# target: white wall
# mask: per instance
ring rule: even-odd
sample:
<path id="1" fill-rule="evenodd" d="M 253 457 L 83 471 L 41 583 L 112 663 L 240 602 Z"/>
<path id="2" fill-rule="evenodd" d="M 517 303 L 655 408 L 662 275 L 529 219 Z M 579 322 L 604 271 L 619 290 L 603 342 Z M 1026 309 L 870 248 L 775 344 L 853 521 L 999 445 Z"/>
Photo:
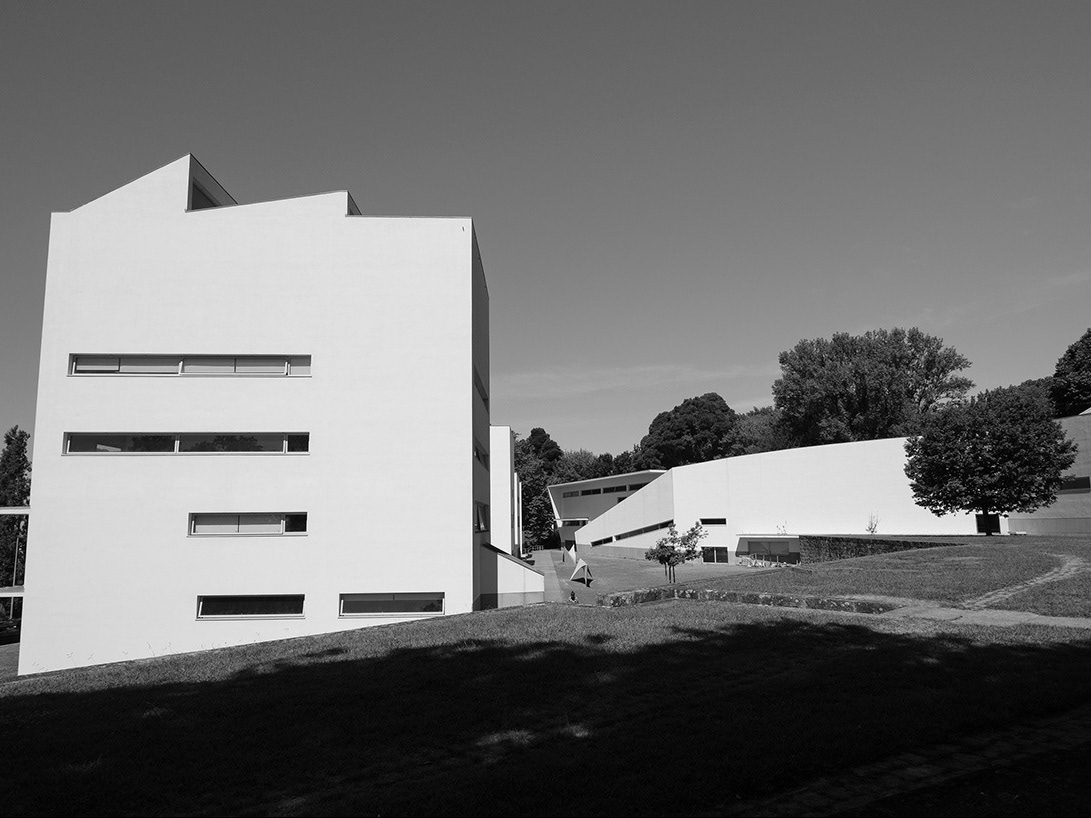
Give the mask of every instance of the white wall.
<path id="1" fill-rule="evenodd" d="M 490 542 L 493 546 L 520 557 L 521 535 L 517 527 L 516 511 L 517 489 L 517 476 L 514 471 L 514 436 L 510 427 L 493 425 L 490 430 L 490 461 L 492 529 Z"/>
<path id="2" fill-rule="evenodd" d="M 185 212 L 190 176 L 204 172 L 188 156 L 70 213 L 54 214 L 51 229 L 39 382 L 33 502 L 20 666 L 27 673 L 377 624 L 388 619 L 337 618 L 339 593 L 444 591 L 449 614 L 471 610 L 478 540 L 471 527 L 474 498 L 488 499 L 488 475 L 476 474 L 470 436 L 479 425 L 488 443 L 488 409 L 475 404 L 471 362 L 475 357 L 487 386 L 487 295 L 469 220 L 349 217 L 347 193 Z M 292 354 L 313 356 L 311 378 L 81 377 L 66 375 L 70 353 Z M 310 452 L 304 455 L 61 455 L 65 432 L 310 432 Z M 309 530 L 305 537 L 187 538 L 188 513 L 306 510 Z M 305 619 L 195 621 L 198 594 L 306 594 Z"/>
<path id="3" fill-rule="evenodd" d="M 974 514 L 959 514 L 937 517 L 914 502 L 905 472 L 904 438 L 889 439 L 793 449 L 736 457 L 676 468 L 576 533 L 579 546 L 619 533 L 673 518 L 680 533 L 704 517 L 727 517 L 727 525 L 711 527 L 702 545 L 726 545 L 735 548 L 741 535 L 812 534 L 865 534 L 872 515 L 878 520 L 877 535 L 972 534 L 977 531 Z M 609 545 L 645 550 L 663 535 L 653 532 Z"/>

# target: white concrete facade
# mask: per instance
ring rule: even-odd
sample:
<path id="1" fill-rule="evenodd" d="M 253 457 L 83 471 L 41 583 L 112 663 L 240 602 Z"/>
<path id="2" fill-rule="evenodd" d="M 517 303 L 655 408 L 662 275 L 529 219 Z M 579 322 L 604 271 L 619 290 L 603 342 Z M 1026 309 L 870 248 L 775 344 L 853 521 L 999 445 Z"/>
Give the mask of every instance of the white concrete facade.
<path id="1" fill-rule="evenodd" d="M 666 533 L 667 524 L 673 522 L 681 533 L 700 520 L 709 535 L 701 542 L 703 549 L 725 549 L 732 563 L 750 554 L 752 545 L 782 541 L 786 551 L 799 548 L 795 541 L 800 534 L 963 535 L 976 533 L 976 515 L 960 514 L 938 517 L 914 502 L 905 471 L 905 437 L 792 449 L 735 457 L 673 468 L 647 486 L 575 531 L 577 547 L 594 547 L 608 553 L 638 557 Z M 1002 534 L 1007 524 L 1001 520 Z"/>
<path id="2" fill-rule="evenodd" d="M 514 466 L 515 436 L 510 426 L 493 425 L 490 430 L 490 463 L 491 487 L 492 545 L 516 557 L 522 556 L 523 548 L 521 493 L 521 483 Z"/>
<path id="3" fill-rule="evenodd" d="M 346 191 L 241 206 L 189 155 L 71 212 L 52 215 L 37 406 L 33 507 L 19 672 L 23 674 L 369 626 L 425 615 L 463 613 L 480 606 L 480 595 L 521 591 L 536 580 L 509 570 L 500 578 L 487 552 L 491 474 L 474 449 L 490 444 L 488 292 L 471 218 L 364 218 Z M 103 434 L 157 436 L 213 434 L 267 438 L 291 434 L 281 450 L 181 452 L 186 439 L 174 437 L 171 451 L 131 452 L 94 441 Z M 201 604 L 222 611 L 232 606 L 212 597 L 302 598 L 301 612 L 200 617 Z M 74 371 L 114 356 L 161 356 L 183 360 L 174 373 Z M 279 515 L 296 523 L 260 533 L 194 534 L 198 521 Z M 288 362 L 280 373 L 190 374 L 184 367 L 202 359 Z M 435 612 L 395 610 L 414 594 L 442 598 Z"/>
<path id="4" fill-rule="evenodd" d="M 634 472 L 547 486 L 555 520 L 555 524 L 562 546 L 570 547 L 576 544 L 575 532 L 589 521 L 595 519 L 664 474 L 664 470 L 645 470 Z"/>

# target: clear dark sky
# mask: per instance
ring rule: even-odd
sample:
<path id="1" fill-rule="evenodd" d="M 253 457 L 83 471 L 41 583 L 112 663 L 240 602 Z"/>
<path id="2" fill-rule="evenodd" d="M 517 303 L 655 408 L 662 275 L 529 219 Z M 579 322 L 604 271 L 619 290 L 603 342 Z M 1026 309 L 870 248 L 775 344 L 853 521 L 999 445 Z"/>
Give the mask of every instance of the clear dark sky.
<path id="1" fill-rule="evenodd" d="M 968 374 L 984 389 L 1051 374 L 1057 359 L 1091 324 L 1091 2 L 641 2 L 63 3 L 0 1 L 0 274 L 0 426 L 32 429 L 50 212 L 72 209 L 191 151 L 241 203 L 348 188 L 366 215 L 472 215 L 476 224 L 491 294 L 493 419 L 524 434 L 541 425 L 565 448 L 618 452 L 639 441 L 654 415 L 692 396 L 716 390 L 738 411 L 770 403 L 778 353 L 802 339 L 902 325 L 939 335 L 974 362 Z"/>

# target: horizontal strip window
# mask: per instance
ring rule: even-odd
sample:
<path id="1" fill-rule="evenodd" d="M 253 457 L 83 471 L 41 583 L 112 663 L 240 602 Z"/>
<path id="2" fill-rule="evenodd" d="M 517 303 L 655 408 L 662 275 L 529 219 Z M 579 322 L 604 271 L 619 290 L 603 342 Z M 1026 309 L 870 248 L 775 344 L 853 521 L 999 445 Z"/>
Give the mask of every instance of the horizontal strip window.
<path id="1" fill-rule="evenodd" d="M 292 513 L 243 513 L 233 514 L 211 513 L 197 513 L 189 515 L 189 534 L 196 536 L 274 535 L 306 534 L 307 530 L 307 512 L 294 512 Z"/>
<path id="2" fill-rule="evenodd" d="M 577 489 L 576 491 L 570 491 L 562 493 L 562 498 L 567 498 L 576 497 L 580 495 L 580 493 Z"/>
<path id="3" fill-rule="evenodd" d="M 571 519 L 562 519 L 560 522 L 561 526 L 584 526 L 589 520 L 589 518 L 573 518 Z"/>
<path id="4" fill-rule="evenodd" d="M 591 546 L 597 546 L 609 543 L 613 541 L 614 537 L 608 537 L 598 540 L 592 541 Z"/>
<path id="5" fill-rule="evenodd" d="M 78 375 L 215 375 L 238 376 L 288 376 L 305 377 L 311 375 L 311 356 L 203 356 L 169 355 L 71 355 L 69 374 Z"/>
<path id="6" fill-rule="evenodd" d="M 227 596 L 215 595 L 198 597 L 197 619 L 269 617 L 302 617 L 304 609 L 304 595 L 255 595 Z"/>
<path id="7" fill-rule="evenodd" d="M 703 525 L 727 525 L 727 518 L 700 518 L 700 523 Z"/>
<path id="8" fill-rule="evenodd" d="M 598 488 L 589 489 L 580 491 L 581 496 L 598 495 L 602 493 L 602 489 Z"/>
<path id="9" fill-rule="evenodd" d="M 261 453 L 282 454 L 287 453 L 300 454 L 309 452 L 309 433 L 175 433 L 124 434 L 104 433 L 68 433 L 65 438 L 64 453 L 69 454 L 132 454 Z"/>
<path id="10" fill-rule="evenodd" d="M 1066 494 L 1087 493 L 1091 492 L 1091 477 L 1087 476 L 1068 476 L 1062 477 L 1061 484 L 1058 494 Z"/>
<path id="11" fill-rule="evenodd" d="M 628 491 L 636 491 L 649 484 L 646 482 L 642 483 L 632 484 L 628 485 Z"/>
<path id="12" fill-rule="evenodd" d="M 632 530 L 615 535 L 616 541 L 667 528 L 674 524 L 674 520 L 667 520 L 667 521 L 637 529 Z"/>
<path id="13" fill-rule="evenodd" d="M 601 489 L 603 494 L 611 493 L 624 492 L 628 490 L 625 485 L 620 485 L 622 486 L 604 487 Z"/>
<path id="14" fill-rule="evenodd" d="M 442 614 L 444 610 L 445 593 L 441 592 L 430 592 L 426 593 L 373 593 L 341 594 L 339 615 L 343 617 L 360 616 Z"/>

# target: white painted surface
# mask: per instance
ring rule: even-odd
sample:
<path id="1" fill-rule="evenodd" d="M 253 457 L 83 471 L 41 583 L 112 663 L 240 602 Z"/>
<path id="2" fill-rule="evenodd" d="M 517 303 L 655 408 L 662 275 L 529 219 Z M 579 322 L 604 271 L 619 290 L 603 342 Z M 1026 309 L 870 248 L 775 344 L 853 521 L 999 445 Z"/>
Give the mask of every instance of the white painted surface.
<path id="1" fill-rule="evenodd" d="M 575 535 L 579 546 L 673 518 L 680 533 L 702 518 L 728 518 L 725 526 L 706 526 L 709 535 L 701 545 L 738 547 L 740 535 L 865 534 L 872 514 L 878 519 L 877 535 L 975 534 L 976 524 L 974 514 L 957 514 L 940 517 L 915 504 L 905 472 L 904 438 L 809 447 L 735 457 L 674 468 L 658 480 L 580 529 Z M 643 550 L 654 544 L 665 532 L 652 532 L 609 544 Z"/>
<path id="2" fill-rule="evenodd" d="M 489 475 L 472 459 L 472 435 L 488 442 L 488 411 L 472 385 L 474 362 L 488 388 L 488 295 L 469 218 L 430 219 L 350 217 L 347 192 L 186 212 L 191 175 L 220 196 L 204 169 L 188 156 L 71 212 L 54 214 L 51 229 L 39 382 L 33 500 L 20 669 L 27 673 L 358 627 L 362 620 L 337 618 L 340 593 L 443 591 L 448 614 L 470 611 L 476 594 L 479 535 L 472 531 L 473 501 L 489 502 Z M 312 356 L 312 377 L 68 377 L 68 357 L 74 353 L 296 354 Z M 64 433 L 75 432 L 310 432 L 310 452 L 303 455 L 62 455 Z M 190 512 L 307 511 L 309 531 L 302 537 L 192 538 L 185 529 Z M 306 594 L 303 619 L 196 621 L 196 599 L 205 594 Z"/>

